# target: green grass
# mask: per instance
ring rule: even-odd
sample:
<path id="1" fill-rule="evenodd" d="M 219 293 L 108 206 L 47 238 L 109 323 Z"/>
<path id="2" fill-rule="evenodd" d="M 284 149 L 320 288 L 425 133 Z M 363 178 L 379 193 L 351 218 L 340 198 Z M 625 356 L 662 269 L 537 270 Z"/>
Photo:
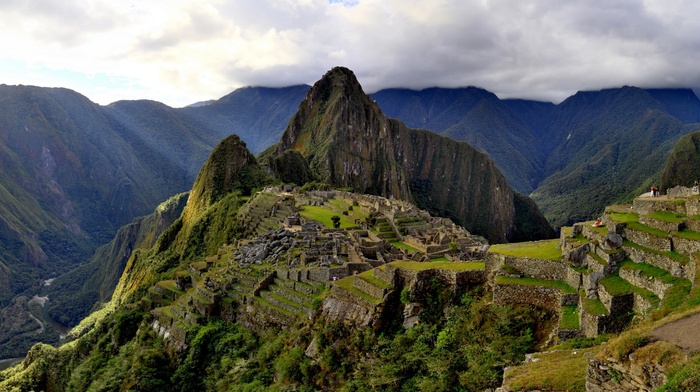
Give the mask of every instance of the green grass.
<path id="1" fill-rule="evenodd" d="M 530 277 L 514 278 L 503 276 L 496 276 L 495 282 L 496 284 L 507 285 L 516 285 L 527 286 L 546 287 L 555 288 L 560 290 L 564 293 L 576 293 L 576 290 L 564 282 L 562 281 L 548 280 L 532 278 Z"/>
<path id="2" fill-rule="evenodd" d="M 396 268 L 400 268 L 415 271 L 420 271 L 430 269 L 442 269 L 454 271 L 459 271 L 484 270 L 484 262 L 455 262 L 445 261 L 425 262 L 403 261 L 395 261 L 388 264 Z"/>
<path id="3" fill-rule="evenodd" d="M 625 239 L 623 243 L 623 247 L 629 247 L 644 251 L 645 252 L 665 256 L 670 258 L 682 264 L 686 264 L 690 262 L 690 259 L 686 256 L 676 252 L 661 251 L 653 248 L 648 248 Z"/>
<path id="4" fill-rule="evenodd" d="M 353 277 L 351 276 L 339 280 L 332 283 L 333 284 L 373 304 L 378 304 L 382 302 L 382 298 L 375 298 L 360 290 L 354 287 Z"/>
<path id="5" fill-rule="evenodd" d="M 373 276 L 373 270 L 369 270 L 364 272 L 357 275 L 360 278 L 368 282 L 374 286 L 382 288 L 390 289 L 394 287 L 393 286 L 386 282 Z"/>
<path id="6" fill-rule="evenodd" d="M 642 277 L 650 277 L 661 280 L 663 283 L 670 284 L 677 284 L 680 278 L 676 278 L 672 276 L 669 272 L 665 270 L 646 263 L 636 263 L 629 259 L 625 259 L 620 265 L 620 269 L 624 270 L 633 271 L 640 271 Z"/>
<path id="7" fill-rule="evenodd" d="M 644 232 L 651 235 L 661 238 L 668 238 L 670 234 L 665 231 L 650 227 L 651 226 L 644 225 L 638 222 L 627 222 L 627 228 L 633 230 Z"/>
<path id="8" fill-rule="evenodd" d="M 657 211 L 647 215 L 649 217 L 661 221 L 672 223 L 679 223 L 683 222 L 686 216 L 683 214 L 667 211 Z"/>
<path id="9" fill-rule="evenodd" d="M 638 222 L 638 214 L 634 213 L 625 213 L 613 212 L 608 215 L 609 218 L 614 221 L 618 223 L 629 223 Z"/>
<path id="10" fill-rule="evenodd" d="M 559 329 L 567 329 L 576 330 L 580 328 L 578 310 L 578 305 L 569 305 L 567 306 L 562 306 L 562 311 Z"/>
<path id="11" fill-rule="evenodd" d="M 607 266 L 608 264 L 609 263 L 597 254 L 593 252 L 589 252 L 588 255 L 592 258 L 598 263 L 602 265 Z"/>
<path id="12" fill-rule="evenodd" d="M 594 348 L 571 350 L 551 351 L 533 354 L 537 361 L 530 362 L 519 366 L 509 367 L 506 373 L 506 381 L 504 385 L 515 391 L 525 390 L 564 391 L 585 391 L 586 374 L 588 358 L 594 355 L 600 348 Z"/>
<path id="13" fill-rule="evenodd" d="M 602 316 L 610 314 L 607 309 L 600 299 L 591 299 L 586 297 L 582 297 L 581 299 L 584 310 L 588 313 L 595 316 Z"/>
<path id="14" fill-rule="evenodd" d="M 673 236 L 690 240 L 700 240 L 700 233 L 694 231 L 686 230 L 685 230 L 673 233 Z"/>
<path id="15" fill-rule="evenodd" d="M 407 250 L 413 252 L 421 253 L 418 249 L 401 241 L 394 241 L 396 242 L 391 242 L 391 245 L 395 246 L 395 247 Z"/>
<path id="16" fill-rule="evenodd" d="M 328 228 L 333 228 L 333 223 L 331 219 L 332 216 L 336 215 L 340 217 L 340 228 L 352 228 L 356 226 L 353 222 L 350 222 L 346 216 L 321 206 L 315 206 L 305 205 L 300 207 L 300 215 L 306 219 L 318 221 Z"/>
<path id="17" fill-rule="evenodd" d="M 650 291 L 633 285 L 616 274 L 611 274 L 599 280 L 599 284 L 603 286 L 610 295 L 617 296 L 633 293 L 638 294 L 650 302 L 657 307 L 660 301 L 658 297 Z"/>
<path id="18" fill-rule="evenodd" d="M 556 261 L 560 261 L 562 257 L 561 249 L 558 249 L 559 239 L 554 240 L 550 240 L 529 242 L 502 244 L 497 244 L 490 247 L 489 252 L 501 254 L 509 256 L 553 260 Z"/>
<path id="19" fill-rule="evenodd" d="M 439 257 L 431 258 L 431 262 L 449 262 L 450 260 L 445 256 L 441 256 Z"/>

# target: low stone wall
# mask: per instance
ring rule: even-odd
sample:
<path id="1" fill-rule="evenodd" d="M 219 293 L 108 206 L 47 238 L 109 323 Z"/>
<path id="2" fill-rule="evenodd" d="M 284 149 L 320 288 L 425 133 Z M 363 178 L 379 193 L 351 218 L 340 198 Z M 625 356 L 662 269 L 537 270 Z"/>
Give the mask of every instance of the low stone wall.
<path id="1" fill-rule="evenodd" d="M 656 307 L 656 304 L 644 297 L 636 293 L 634 295 L 634 306 L 633 308 L 636 314 L 641 315 L 644 319 L 649 315 L 650 311 Z"/>
<path id="2" fill-rule="evenodd" d="M 395 268 L 388 265 L 386 265 L 382 268 L 375 268 L 373 272 L 374 277 L 383 281 L 393 286 L 396 286 L 395 277 Z"/>
<path id="3" fill-rule="evenodd" d="M 667 200 L 661 200 L 657 198 L 636 198 L 633 202 L 632 209 L 640 215 L 647 215 L 659 211 L 670 211 L 685 214 L 686 212 L 685 204 L 679 204 L 671 203 Z"/>
<path id="4" fill-rule="evenodd" d="M 684 222 L 669 222 L 657 219 L 652 218 L 644 215 L 640 215 L 638 219 L 640 223 L 651 227 L 671 233 L 677 231 L 683 230 L 686 225 Z"/>
<path id="5" fill-rule="evenodd" d="M 672 251 L 672 242 L 670 237 L 659 237 L 642 231 L 625 228 L 625 237 L 629 240 L 642 246 L 663 251 Z"/>
<path id="6" fill-rule="evenodd" d="M 598 294 L 601 301 L 612 316 L 631 312 L 634 308 L 634 295 L 631 293 L 613 296 L 607 291 L 604 285 L 600 284 L 598 286 Z"/>
<path id="7" fill-rule="evenodd" d="M 692 231 L 699 232 L 700 232 L 700 221 L 699 219 L 687 218 L 685 221 L 687 229 Z M 698 214 L 693 214 L 696 215 Z"/>
<path id="8" fill-rule="evenodd" d="M 551 310 L 558 313 L 561 311 L 561 295 L 560 290 L 551 287 L 529 286 L 510 284 L 503 285 L 501 284 L 494 284 L 493 291 L 493 300 L 496 305 L 529 304 L 542 308 Z"/>
<path id="9" fill-rule="evenodd" d="M 629 258 L 635 262 L 643 262 L 668 271 L 675 277 L 687 278 L 693 282 L 696 275 L 696 270 L 695 265 L 692 261 L 687 264 L 683 264 L 667 256 L 649 252 L 640 249 L 629 247 L 624 247 L 627 253 Z"/>
<path id="10" fill-rule="evenodd" d="M 667 379 L 664 367 L 656 363 L 637 363 L 632 355 L 629 362 L 621 363 L 610 358 L 604 361 L 600 361 L 595 358 L 589 359 L 586 375 L 586 391 L 591 392 L 616 391 L 623 392 L 649 392 L 654 391 L 666 383 Z"/>
<path id="11" fill-rule="evenodd" d="M 387 294 L 388 290 L 387 288 L 379 287 L 376 286 L 356 275 L 353 278 L 353 286 L 358 289 L 374 298 L 381 299 Z"/>
<path id="12" fill-rule="evenodd" d="M 567 275 L 567 266 L 561 261 L 548 260 L 544 259 L 526 258 L 521 258 L 506 256 L 505 263 L 522 272 L 524 275 L 538 279 L 553 280 L 565 280 Z"/>
<path id="13" fill-rule="evenodd" d="M 583 274 L 575 270 L 569 266 L 566 271 L 566 276 L 564 281 L 570 286 L 577 290 L 582 286 L 582 282 L 583 280 L 582 276 Z"/>
<path id="14" fill-rule="evenodd" d="M 691 198 L 693 199 L 688 199 L 685 204 L 686 214 L 689 216 L 696 215 L 700 215 L 700 199 L 696 198 Z"/>
<path id="15" fill-rule="evenodd" d="M 597 337 L 603 331 L 603 327 L 605 320 L 608 316 L 596 316 L 586 312 L 582 310 L 579 317 L 580 321 L 580 325 L 581 333 L 584 337 Z"/>
<path id="16" fill-rule="evenodd" d="M 689 256 L 696 252 L 700 252 L 700 241 L 675 236 L 671 239 L 673 240 L 673 245 L 674 251 Z"/>
<path id="17" fill-rule="evenodd" d="M 654 277 L 644 276 L 637 271 L 635 271 L 624 269 L 619 269 L 619 276 L 635 286 L 646 289 L 652 292 L 661 299 L 663 299 L 666 292 L 672 285 L 664 283 L 659 279 L 655 279 Z"/>

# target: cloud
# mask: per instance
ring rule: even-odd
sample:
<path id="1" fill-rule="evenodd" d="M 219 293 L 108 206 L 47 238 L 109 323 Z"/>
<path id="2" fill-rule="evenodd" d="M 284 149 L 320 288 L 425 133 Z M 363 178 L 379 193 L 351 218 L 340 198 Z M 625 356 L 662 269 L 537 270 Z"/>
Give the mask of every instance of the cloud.
<path id="1" fill-rule="evenodd" d="M 280 86 L 314 82 L 335 65 L 351 67 L 367 92 L 389 87 L 411 88 L 481 86 L 503 97 L 518 97 L 559 101 L 577 91 L 627 85 L 646 87 L 700 87 L 700 23 L 696 19 L 700 6 L 691 0 L 589 0 L 486 0 L 465 2 L 458 0 L 261 0 L 165 0 L 110 2 L 91 0 L 65 0 L 58 2 L 8 0 L 0 3 L 0 19 L 4 33 L 0 39 L 0 74 L 10 79 L 0 82 L 64 86 L 77 90 L 103 105 L 117 99 L 151 98 L 176 106 L 223 96 L 235 88 L 248 85 Z"/>

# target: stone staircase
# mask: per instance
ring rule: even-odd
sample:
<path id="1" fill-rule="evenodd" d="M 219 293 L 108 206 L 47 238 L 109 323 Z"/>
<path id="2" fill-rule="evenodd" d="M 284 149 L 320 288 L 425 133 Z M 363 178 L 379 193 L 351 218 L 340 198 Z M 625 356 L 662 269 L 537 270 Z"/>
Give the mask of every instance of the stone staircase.
<path id="1" fill-rule="evenodd" d="M 603 333 L 617 333 L 626 328 L 634 317 L 647 317 L 657 309 L 671 309 L 681 304 L 696 281 L 696 273 L 700 256 L 700 232 L 691 229 L 700 229 L 700 199 L 693 197 L 675 199 L 637 198 L 631 206 L 615 206 L 607 208 L 602 218 L 603 227 L 594 227 L 593 222 L 583 222 L 562 229 L 558 246 L 563 256 L 558 264 L 550 260 L 530 259 L 489 252 L 486 269 L 492 274 L 495 301 L 505 303 L 529 302 L 534 304 L 541 298 L 545 287 L 552 287 L 548 281 L 561 281 L 579 294 L 575 305 L 579 321 L 577 334 L 561 326 L 559 336 L 563 339 L 575 336 L 593 337 Z M 560 323 L 564 323 L 565 313 L 569 313 L 567 326 L 576 325 L 571 320 L 571 308 L 565 308 L 563 302 L 559 310 Z M 530 287 L 519 290 L 517 295 L 502 295 L 516 290 L 508 286 Z M 497 279 L 497 276 L 511 276 L 509 280 Z"/>

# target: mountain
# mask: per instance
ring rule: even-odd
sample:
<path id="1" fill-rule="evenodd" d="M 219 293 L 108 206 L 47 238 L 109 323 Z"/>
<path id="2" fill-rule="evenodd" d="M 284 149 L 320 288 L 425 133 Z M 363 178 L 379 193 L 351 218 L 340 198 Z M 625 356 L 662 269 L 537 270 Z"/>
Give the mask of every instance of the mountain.
<path id="1" fill-rule="evenodd" d="M 688 187 L 692 187 L 695 181 L 700 181 L 700 132 L 695 132 L 681 138 L 673 148 L 667 159 L 661 177 L 660 188 L 663 193 L 668 189 L 680 185 Z"/>
<path id="2" fill-rule="evenodd" d="M 380 90 L 372 95 L 387 116 L 401 120 L 409 127 L 427 129 L 459 141 L 463 141 L 489 155 L 506 177 L 510 185 L 520 192 L 530 193 L 542 179 L 542 167 L 546 158 L 546 152 L 538 148 L 539 138 L 537 132 L 538 128 L 530 126 L 521 116 L 527 116 L 528 112 L 525 108 L 517 111 L 492 93 L 476 87 L 454 89 L 434 88 L 417 91 L 402 89 L 392 89 Z M 554 105 L 529 101 L 521 101 L 530 103 L 535 111 L 548 113 Z M 545 107 L 538 111 L 537 104 Z"/>
<path id="3" fill-rule="evenodd" d="M 372 96 L 389 116 L 398 118 L 411 126 L 427 128 L 455 139 L 466 141 L 488 154 L 515 188 L 532 196 L 554 227 L 594 218 L 606 205 L 629 200 L 654 183 L 658 185 L 662 167 L 668 153 L 681 136 L 697 130 L 700 119 L 700 101 L 691 89 L 643 89 L 626 86 L 598 91 L 579 92 L 557 105 L 525 100 L 500 100 L 494 95 L 478 88 L 409 90 L 393 89 L 379 91 Z"/>
<path id="4" fill-rule="evenodd" d="M 214 146 L 231 133 L 246 135 L 253 143 L 267 143 L 268 138 L 278 138 L 308 88 L 299 86 L 282 89 L 244 88 L 205 106 L 176 109 L 154 101 L 120 101 L 103 107 L 68 89 L 1 85 L 0 90 L 0 308 L 10 304 L 14 296 L 21 295 L 29 298 L 45 289 L 44 280 L 70 274 L 55 281 L 47 307 L 50 314 L 69 324 L 74 323 L 94 306 L 94 300 L 107 300 L 124 261 L 100 265 L 104 259 L 113 257 L 112 252 L 124 251 L 126 258 L 140 235 L 137 230 L 128 232 L 112 249 L 94 253 L 97 248 L 113 239 L 118 229 L 138 217 L 148 215 L 160 202 L 189 189 Z M 0 318 L 0 330 L 7 331 L 6 319 Z M 87 277 L 100 270 L 100 277 Z M 114 266 L 113 270 L 104 273 L 106 266 Z"/>
<path id="5" fill-rule="evenodd" d="M 554 234 L 534 203 L 515 201 L 523 196 L 516 195 L 500 172 L 486 155 L 468 145 L 428 131 L 409 128 L 399 121 L 387 118 L 369 96 L 364 93 L 352 71 L 338 66 L 330 71 L 311 88 L 271 155 L 273 159 L 291 150 L 296 151 L 306 158 L 310 170 L 317 179 L 336 187 L 350 187 L 355 191 L 415 202 L 419 206 L 439 215 L 449 217 L 472 232 L 485 236 L 491 241 L 501 242 L 527 238 L 548 238 Z M 523 230 L 522 222 L 529 222 L 528 230 Z"/>

